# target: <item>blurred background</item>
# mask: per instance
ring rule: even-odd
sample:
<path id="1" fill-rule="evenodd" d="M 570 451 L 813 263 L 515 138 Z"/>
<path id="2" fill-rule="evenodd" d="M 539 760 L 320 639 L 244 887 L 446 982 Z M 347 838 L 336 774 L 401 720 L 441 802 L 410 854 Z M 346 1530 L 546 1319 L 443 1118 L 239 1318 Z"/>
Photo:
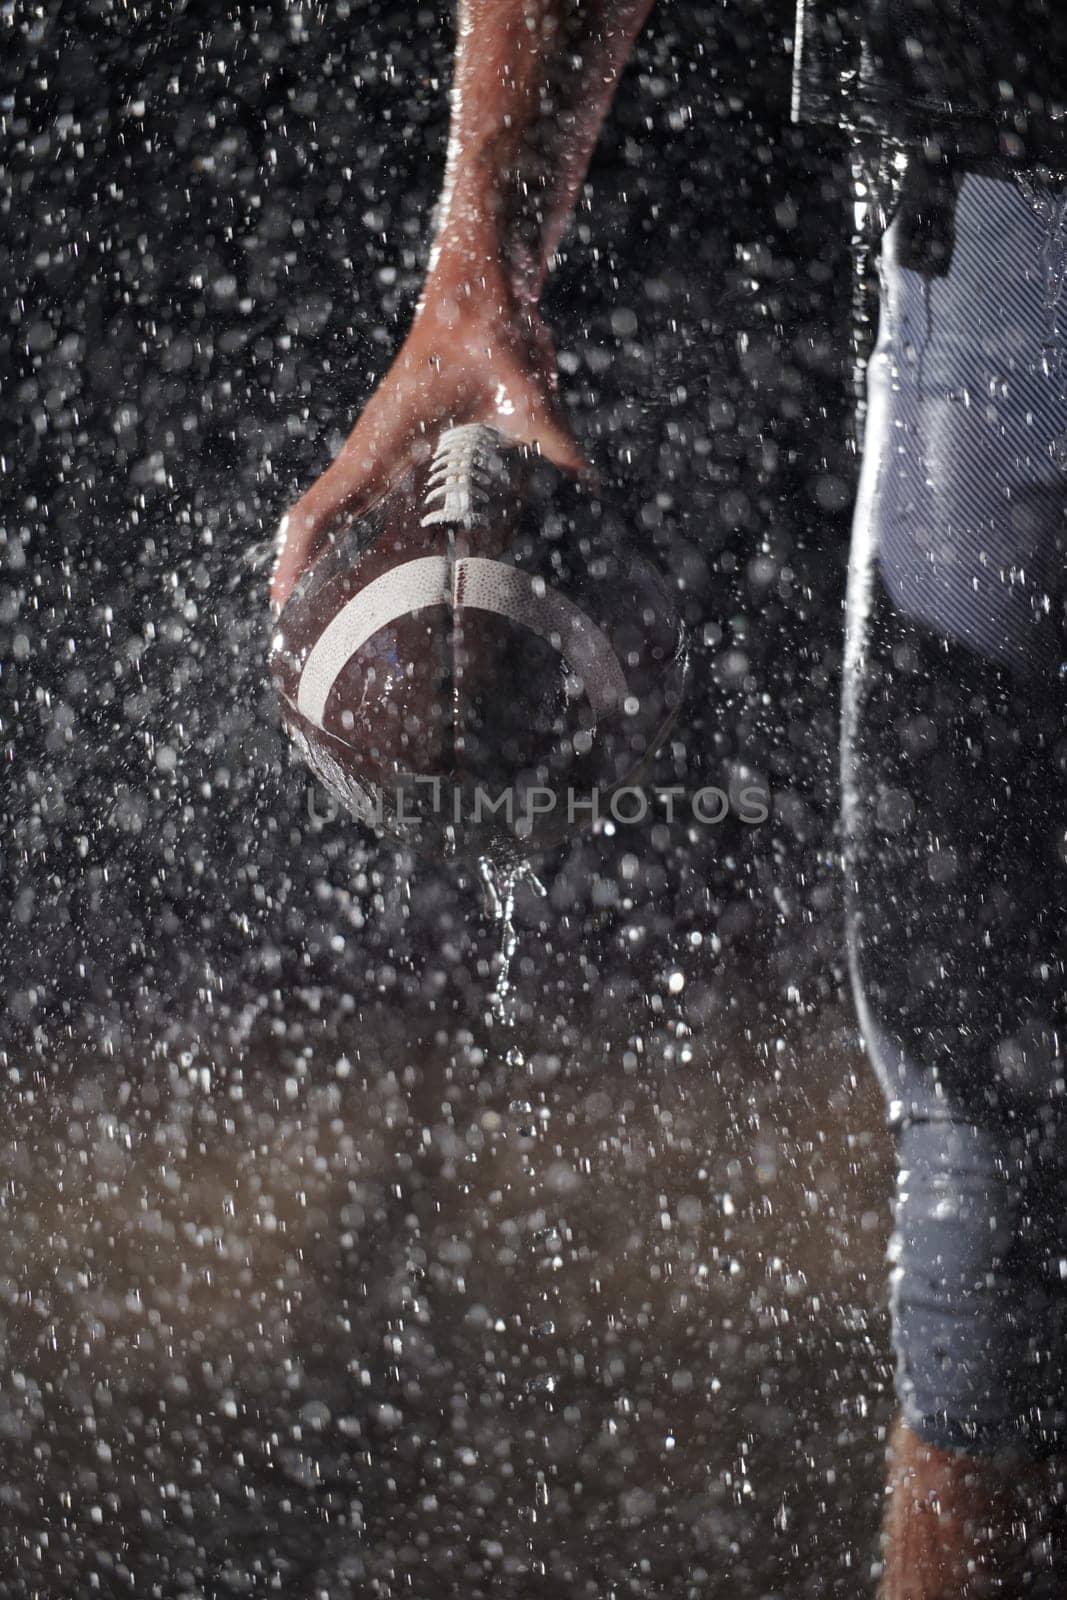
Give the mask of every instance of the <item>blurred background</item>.
<path id="1" fill-rule="evenodd" d="M 767 823 L 694 826 L 689 814 L 584 836 L 540 864 L 546 897 L 521 888 L 509 1015 L 493 1014 L 502 939 L 469 876 L 403 855 L 330 813 L 281 737 L 266 670 L 268 540 L 284 509 L 329 460 L 404 334 L 422 278 L 447 129 L 452 9 L 407 3 L 201 7 L 48 0 L 2 19 L 3 487 L 0 530 L 0 722 L 5 760 L 0 1293 L 0 1498 L 6 1535 L 0 1594 L 295 1597 L 784 1596 L 873 1593 L 890 1383 L 883 1261 L 892 1170 L 876 1092 L 858 1047 L 843 982 L 836 876 L 836 727 L 845 553 L 855 465 L 849 348 L 851 209 L 843 144 L 788 124 L 792 4 L 659 2 L 626 76 L 545 300 L 576 430 L 678 587 L 696 644 L 688 707 L 650 781 L 696 788 L 755 774 L 774 796 Z"/>

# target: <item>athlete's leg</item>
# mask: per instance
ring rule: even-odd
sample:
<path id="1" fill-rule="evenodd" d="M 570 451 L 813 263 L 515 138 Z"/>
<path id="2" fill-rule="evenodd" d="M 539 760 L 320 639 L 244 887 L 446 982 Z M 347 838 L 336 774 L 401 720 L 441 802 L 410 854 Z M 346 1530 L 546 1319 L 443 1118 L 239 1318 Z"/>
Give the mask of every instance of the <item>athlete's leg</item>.
<path id="1" fill-rule="evenodd" d="M 843 754 L 850 961 L 863 1030 L 900 1138 L 893 1309 L 903 1427 L 897 1433 L 886 1587 L 893 1597 L 953 1592 L 960 1560 L 993 1573 L 1015 1547 L 1004 1524 L 979 1559 L 981 1517 L 1017 1511 L 1031 1476 L 1017 1465 L 1065 1449 L 1063 1300 L 1067 1282 L 1067 1117 L 1063 1105 L 1064 949 L 1065 700 L 1061 683 L 1067 399 L 1059 367 L 1055 188 L 1028 195 L 1017 182 L 969 173 L 960 179 L 953 231 L 940 226 L 946 210 L 909 186 L 882 248 L 882 325 L 869 372 L 869 406 L 850 584 Z M 975 1517 L 920 1512 L 934 1480 L 944 1506 L 973 1502 Z"/>
<path id="2" fill-rule="evenodd" d="M 1063 1486 L 1058 1480 L 1053 1461 L 1000 1464 L 993 1458 L 936 1447 L 898 1420 L 891 1437 L 882 1600 L 974 1600 L 983 1595 L 1013 1596 L 1063 1593 L 1054 1588 L 1057 1562 L 1053 1546 L 1062 1529 Z"/>

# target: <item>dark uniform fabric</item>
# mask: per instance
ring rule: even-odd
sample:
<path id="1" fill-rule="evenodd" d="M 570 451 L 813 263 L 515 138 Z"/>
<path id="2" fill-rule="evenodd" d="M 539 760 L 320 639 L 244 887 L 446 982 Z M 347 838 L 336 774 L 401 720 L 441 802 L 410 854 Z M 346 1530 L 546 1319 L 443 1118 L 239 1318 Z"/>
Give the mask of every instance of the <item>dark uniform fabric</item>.
<path id="1" fill-rule="evenodd" d="M 853 534 L 844 692 L 843 765 L 849 958 L 862 1029 L 898 1136 L 899 1179 L 891 1260 L 898 1393 L 907 1423 L 936 1445 L 1037 1455 L 1067 1450 L 1067 699 L 1067 147 L 1063 142 L 1067 12 L 1029 0 L 1018 6 L 878 1 L 862 9 L 804 4 L 795 69 L 796 115 L 850 130 L 863 201 L 880 220 L 878 340 L 868 367 L 864 456 Z"/>
<path id="2" fill-rule="evenodd" d="M 868 413 L 850 575 L 843 748 L 849 953 L 861 1024 L 899 1136 L 900 1177 L 893 1248 L 893 1309 L 900 1400 L 909 1423 L 934 1444 L 1042 1452 L 1065 1448 L 1064 1323 L 1067 1316 L 1067 917 L 1067 701 L 1063 678 L 1067 587 L 1067 386 L 1064 380 L 1067 185 L 1048 177 L 960 170 L 934 196 L 922 162 L 907 173 L 882 248 L 880 334 L 868 370 Z"/>
<path id="3" fill-rule="evenodd" d="M 1067 83 L 1061 69 L 1067 57 L 1067 9 L 1057 0 L 868 0 L 864 5 L 834 4 L 819 0 L 798 0 L 794 61 L 794 116 L 798 121 L 829 123 L 854 131 L 873 130 L 914 146 L 927 145 L 931 153 L 1027 162 L 1054 159 L 1067 153 Z"/>

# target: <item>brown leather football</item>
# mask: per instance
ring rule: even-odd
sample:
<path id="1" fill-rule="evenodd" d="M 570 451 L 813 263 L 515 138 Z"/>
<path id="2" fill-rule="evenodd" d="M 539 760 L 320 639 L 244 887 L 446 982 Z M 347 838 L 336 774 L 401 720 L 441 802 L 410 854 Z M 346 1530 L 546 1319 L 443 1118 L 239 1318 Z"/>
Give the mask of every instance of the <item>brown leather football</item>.
<path id="1" fill-rule="evenodd" d="M 286 724 L 308 764 L 335 797 L 374 828 L 432 855 L 516 859 L 549 847 L 603 812 L 609 792 L 635 778 L 662 741 L 679 709 L 685 677 L 685 636 L 663 581 L 650 564 L 633 553 L 625 522 L 600 496 L 488 427 L 470 424 L 445 430 L 429 463 L 406 472 L 375 505 L 335 536 L 289 597 L 277 624 L 271 664 Z"/>

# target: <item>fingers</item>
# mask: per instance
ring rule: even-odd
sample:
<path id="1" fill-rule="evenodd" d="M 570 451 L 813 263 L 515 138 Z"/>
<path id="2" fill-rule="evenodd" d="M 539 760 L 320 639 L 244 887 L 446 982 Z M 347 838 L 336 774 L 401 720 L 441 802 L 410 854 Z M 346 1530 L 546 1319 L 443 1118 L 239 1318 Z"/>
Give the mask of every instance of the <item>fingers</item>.
<path id="1" fill-rule="evenodd" d="M 316 547 L 313 530 L 306 525 L 294 521 L 294 511 L 282 518 L 276 537 L 276 556 L 270 582 L 270 604 L 272 615 L 277 618 L 297 581 L 310 561 Z"/>
<path id="2" fill-rule="evenodd" d="M 504 322 L 485 334 L 458 339 L 451 329 L 452 348 L 445 350 L 439 333 L 412 335 L 385 382 L 371 397 L 355 429 L 332 464 L 293 507 L 279 529 L 278 550 L 269 594 L 275 616 L 335 528 L 362 512 L 421 451 L 431 451 L 442 428 L 464 422 L 486 422 L 507 436 L 534 448 L 560 468 L 595 483 L 595 473 L 575 441 L 554 393 L 555 361 L 546 329 L 525 330 Z M 471 358 L 475 349 L 484 353 L 477 362 Z"/>
<path id="3" fill-rule="evenodd" d="M 528 313 L 522 344 L 513 346 L 509 353 L 510 382 L 498 387 L 496 398 L 499 409 L 502 397 L 512 413 L 512 419 L 500 422 L 503 429 L 535 448 L 558 467 L 586 479 L 595 478 L 595 472 L 575 439 L 559 395 L 559 374 L 554 344 L 549 329 L 541 319 Z"/>
<path id="4" fill-rule="evenodd" d="M 412 441 L 397 418 L 392 426 L 382 425 L 376 409 L 370 406 L 334 461 L 284 517 L 278 531 L 276 560 L 270 587 L 270 603 L 277 616 L 292 590 L 334 530 L 364 510 L 375 499 L 412 450 Z"/>
<path id="5" fill-rule="evenodd" d="M 270 601 L 275 616 L 279 613 L 294 587 L 333 533 L 368 505 L 377 496 L 374 481 L 365 481 L 357 493 L 341 475 L 331 480 L 328 470 L 282 520 L 277 533 L 277 550 L 270 588 Z"/>
<path id="6" fill-rule="evenodd" d="M 553 356 L 549 369 L 515 360 L 506 370 L 498 370 L 490 402 L 481 419 L 494 425 L 506 435 L 537 450 L 547 459 L 564 470 L 585 477 L 594 471 L 576 442 L 554 393 L 555 364 Z"/>
<path id="7" fill-rule="evenodd" d="M 562 425 L 546 413 L 532 422 L 522 441 L 534 447 L 547 459 L 562 469 L 583 477 L 592 474 L 593 469 L 569 431 Z"/>
<path id="8" fill-rule="evenodd" d="M 422 435 L 400 434 L 390 446 L 376 444 L 371 454 L 364 439 L 354 435 L 337 459 L 282 519 L 277 536 L 277 553 L 270 586 L 270 605 L 277 617 L 296 584 L 337 527 L 366 509 L 410 457 Z M 519 418 L 507 406 L 483 417 L 507 436 L 533 448 L 556 466 L 594 483 L 597 474 L 567 428 L 544 407 L 525 408 Z M 430 438 L 452 420 L 449 416 L 428 432 Z"/>

